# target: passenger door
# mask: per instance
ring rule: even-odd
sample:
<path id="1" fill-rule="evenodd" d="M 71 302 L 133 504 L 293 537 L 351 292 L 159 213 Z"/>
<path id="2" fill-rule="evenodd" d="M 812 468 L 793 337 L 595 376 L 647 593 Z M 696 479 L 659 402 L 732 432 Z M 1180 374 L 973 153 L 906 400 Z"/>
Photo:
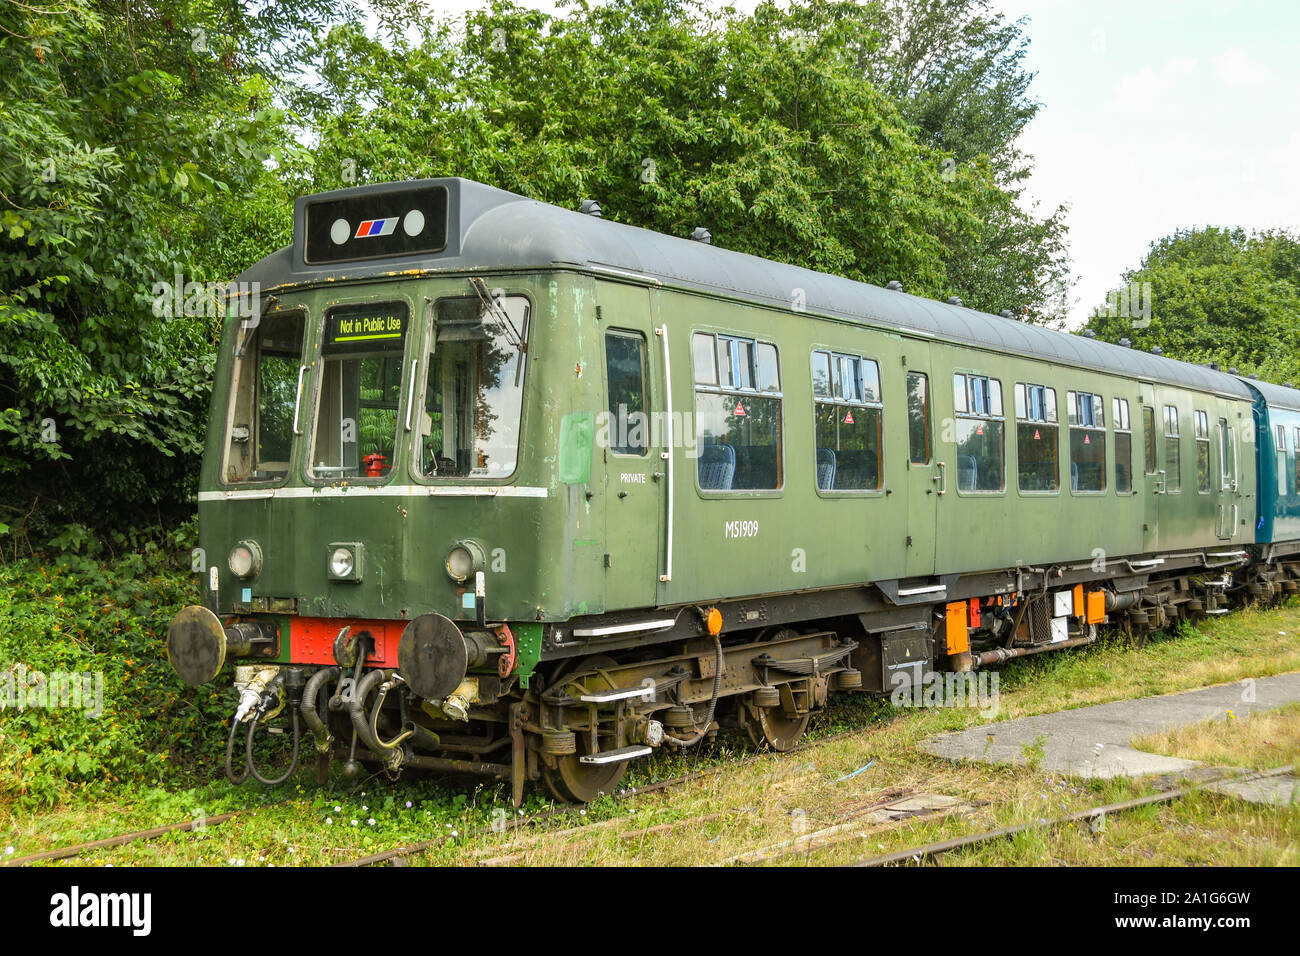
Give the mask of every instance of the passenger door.
<path id="1" fill-rule="evenodd" d="M 933 575 L 935 567 L 937 518 L 941 500 L 948 492 L 947 464 L 936 454 L 934 377 L 931 373 L 930 348 L 926 343 L 908 341 L 905 346 L 902 402 L 895 401 L 894 407 L 904 407 L 907 413 L 908 447 L 906 470 L 907 521 L 905 555 L 905 577 Z"/>
<path id="2" fill-rule="evenodd" d="M 1162 469 L 1163 453 L 1163 435 L 1162 420 L 1155 398 L 1153 385 L 1140 382 L 1140 401 L 1143 450 L 1143 491 L 1145 497 L 1143 539 L 1143 551 L 1149 553 L 1157 550 L 1161 499 L 1165 492 L 1165 475 Z"/>
<path id="3" fill-rule="evenodd" d="M 1239 522 L 1238 491 L 1239 484 L 1237 459 L 1236 430 L 1226 417 L 1220 417 L 1217 423 L 1219 474 L 1215 482 L 1217 503 L 1217 522 L 1216 533 L 1219 538 L 1227 540 L 1234 536 Z"/>
<path id="4" fill-rule="evenodd" d="M 597 421 L 597 444 L 605 469 L 605 609 L 654 607 L 661 573 L 661 530 L 664 512 L 667 462 L 662 455 L 672 450 L 673 430 L 660 414 L 664 394 L 661 339 L 652 328 L 649 291 L 632 285 L 605 283 L 598 287 L 601 322 L 599 328 L 606 405 Z"/>

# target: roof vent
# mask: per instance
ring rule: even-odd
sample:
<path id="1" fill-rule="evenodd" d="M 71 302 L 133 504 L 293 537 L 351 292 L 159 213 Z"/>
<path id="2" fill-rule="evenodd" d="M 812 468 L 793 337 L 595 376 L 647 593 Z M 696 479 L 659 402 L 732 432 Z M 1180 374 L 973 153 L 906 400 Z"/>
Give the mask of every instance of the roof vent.
<path id="1" fill-rule="evenodd" d="M 888 290 L 901 292 L 904 291 L 903 284 L 898 280 L 890 280 L 886 287 Z"/>
<path id="2" fill-rule="evenodd" d="M 1250 373 L 1248 377 L 1249 379 L 1254 380 L 1258 380 L 1259 376 L 1255 373 Z"/>
<path id="3" fill-rule="evenodd" d="M 1211 362 L 1208 367 L 1216 371 L 1220 371 L 1220 364 L 1216 362 Z"/>
<path id="4" fill-rule="evenodd" d="M 1014 313 L 1010 310 L 1002 310 L 999 314 L 1000 317 L 1007 318 L 1009 319 L 1014 318 Z"/>
<path id="5" fill-rule="evenodd" d="M 1118 340 L 1118 345 L 1125 348 L 1129 348 L 1132 344 L 1130 338 L 1125 337 Z"/>
<path id="6" fill-rule="evenodd" d="M 1083 337 L 1090 339 L 1096 339 L 1096 332 L 1089 328 L 1085 328 L 1082 332 Z"/>
<path id="7" fill-rule="evenodd" d="M 690 239 L 706 244 L 711 244 L 712 240 L 712 235 L 710 231 L 703 227 L 696 227 L 691 235 Z"/>
<path id="8" fill-rule="evenodd" d="M 1159 345 L 1151 347 L 1151 354 L 1159 356 L 1163 354 L 1163 350 Z"/>
<path id="9" fill-rule="evenodd" d="M 953 296 L 946 300 L 947 304 L 958 306 L 962 306 L 963 304 L 962 300 L 959 297 Z"/>
<path id="10" fill-rule="evenodd" d="M 579 211 L 583 214 L 591 216 L 595 218 L 602 218 L 602 210 L 600 204 L 596 200 L 588 199 L 582 201 Z"/>
<path id="11" fill-rule="evenodd" d="M 1239 370 L 1235 367 L 1230 367 L 1228 370 L 1229 374 L 1236 375 L 1240 375 Z"/>
<path id="12" fill-rule="evenodd" d="M 1286 381 L 1281 384 L 1285 387 L 1291 388 L 1295 388 L 1294 387 L 1293 383 L 1289 381 Z"/>

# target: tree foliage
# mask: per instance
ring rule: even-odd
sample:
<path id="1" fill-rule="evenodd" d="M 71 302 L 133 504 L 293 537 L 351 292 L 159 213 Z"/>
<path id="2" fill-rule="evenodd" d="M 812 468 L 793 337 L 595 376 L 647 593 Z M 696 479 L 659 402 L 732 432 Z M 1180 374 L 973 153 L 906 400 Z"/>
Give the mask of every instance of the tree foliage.
<path id="1" fill-rule="evenodd" d="M 369 20 L 348 0 L 62 0 L 56 5 L 13 3 L 0 7 L 0 444 L 0 534 L 16 522 L 35 537 L 78 522 L 101 528 L 173 520 L 190 508 L 211 375 L 217 316 L 156 314 L 157 284 L 224 282 L 289 240 L 293 198 L 307 191 L 420 176 L 460 175 L 566 206 L 596 197 L 611 217 L 679 236 L 705 225 L 722 246 L 873 282 L 901 279 L 910 291 L 1050 321 L 1065 267 L 1059 215 L 1041 219 L 1022 209 L 1017 189 L 1027 163 L 1013 143 L 1038 106 L 1028 98 L 1020 27 L 988 12 L 986 0 L 764 3 L 751 14 L 710 10 L 696 0 L 615 0 L 596 7 L 582 1 L 554 17 L 498 0 L 458 21 L 436 21 L 414 0 L 369 0 Z"/>
<path id="2" fill-rule="evenodd" d="M 1200 363 L 1218 363 L 1223 369 L 1236 368 L 1243 374 L 1255 373 L 1267 381 L 1300 383 L 1300 239 L 1284 230 L 1247 234 L 1243 229 L 1208 228 L 1181 230 L 1154 243 L 1138 267 L 1125 273 L 1122 285 L 1113 291 L 1087 324 L 1100 338 L 1114 342 L 1127 337 L 1134 347 L 1147 350 L 1158 345 L 1167 356 Z"/>

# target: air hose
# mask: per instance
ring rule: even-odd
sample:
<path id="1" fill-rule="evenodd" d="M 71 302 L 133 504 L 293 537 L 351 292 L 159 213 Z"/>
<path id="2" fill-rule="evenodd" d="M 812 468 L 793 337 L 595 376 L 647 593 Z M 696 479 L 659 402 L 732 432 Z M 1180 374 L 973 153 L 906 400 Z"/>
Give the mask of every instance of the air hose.
<path id="1" fill-rule="evenodd" d="M 668 734 L 664 734 L 664 741 L 679 747 L 689 747 L 698 743 L 706 736 L 713 721 L 721 687 L 724 663 L 723 658 L 723 652 L 720 635 L 714 634 L 716 659 L 714 679 L 711 698 L 707 715 L 703 723 L 702 729 L 698 727 L 692 737 L 684 739 L 678 738 Z"/>
<path id="2" fill-rule="evenodd" d="M 290 764 L 281 776 L 271 779 L 263 777 L 255 767 L 253 753 L 253 739 L 261 714 L 250 719 L 246 741 L 246 750 L 247 772 L 252 774 L 254 778 L 265 785 L 272 786 L 280 784 L 286 781 L 296 769 L 299 757 L 301 737 L 301 730 L 299 714 L 299 708 L 292 707 L 292 716 L 293 748 Z"/>
<path id="3" fill-rule="evenodd" d="M 233 757 L 235 738 L 240 722 L 232 718 L 231 728 L 226 747 L 225 762 L 225 771 L 228 779 L 235 785 L 242 785 L 247 779 L 249 775 L 249 769 L 247 764 L 241 775 L 236 776 L 233 770 Z"/>

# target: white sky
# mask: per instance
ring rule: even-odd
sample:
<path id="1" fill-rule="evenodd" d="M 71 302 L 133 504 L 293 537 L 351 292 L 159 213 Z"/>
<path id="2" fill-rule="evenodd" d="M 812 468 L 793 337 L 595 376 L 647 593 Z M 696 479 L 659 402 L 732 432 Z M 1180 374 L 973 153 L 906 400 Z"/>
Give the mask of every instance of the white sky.
<path id="1" fill-rule="evenodd" d="M 1120 282 L 1123 270 L 1137 266 L 1151 242 L 1178 229 L 1209 225 L 1300 229 L 1300 3 L 1278 0 L 994 0 L 994 5 L 1011 19 L 1027 16 L 1028 68 L 1037 74 L 1030 92 L 1043 104 L 1039 115 L 1025 132 L 1019 145 L 1036 158 L 1026 195 L 1047 210 L 1063 203 L 1070 205 L 1068 245 L 1075 277 L 1069 325 L 1077 328 Z M 484 5 L 476 0 L 426 0 L 433 14 L 458 15 Z M 555 13 L 554 0 L 520 0 L 522 4 Z M 735 0 L 737 9 L 752 10 L 756 0 Z"/>

